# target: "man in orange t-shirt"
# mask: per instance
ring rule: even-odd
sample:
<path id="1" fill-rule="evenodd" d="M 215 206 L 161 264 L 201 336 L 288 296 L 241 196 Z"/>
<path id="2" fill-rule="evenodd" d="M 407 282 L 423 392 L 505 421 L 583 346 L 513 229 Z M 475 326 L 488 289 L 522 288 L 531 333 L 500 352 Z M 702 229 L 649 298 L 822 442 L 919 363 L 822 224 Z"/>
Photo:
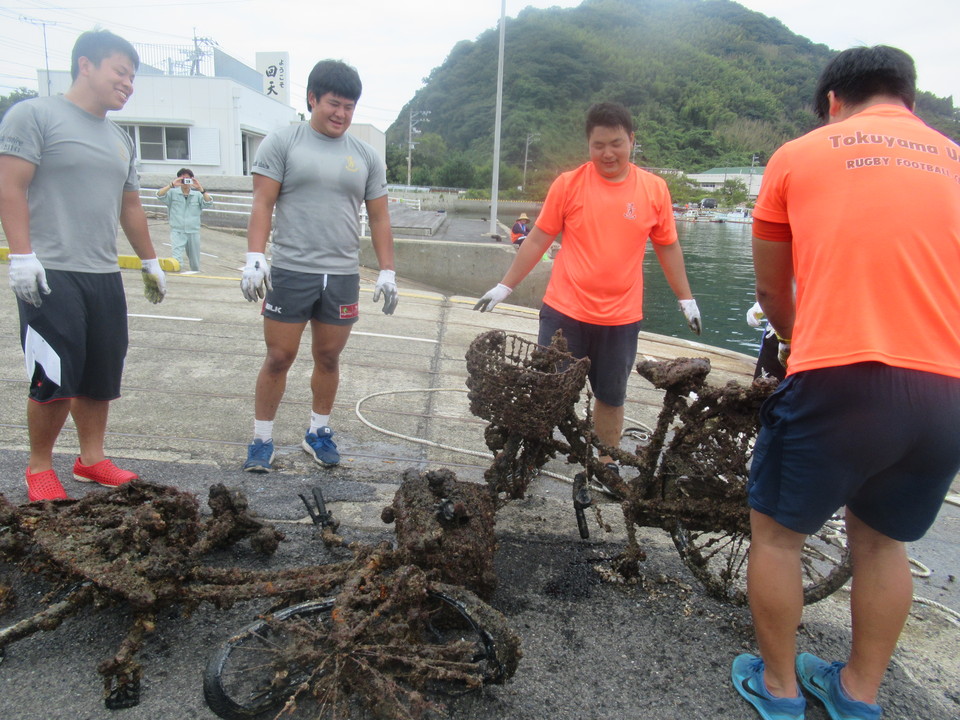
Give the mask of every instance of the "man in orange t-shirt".
<path id="1" fill-rule="evenodd" d="M 560 175 L 551 187 L 537 221 L 500 284 L 486 293 L 474 307 L 482 312 L 492 310 L 530 272 L 560 233 L 562 238 L 540 314 L 539 344 L 549 344 L 555 331 L 561 329 L 572 354 L 591 359 L 589 376 L 595 399 L 594 414 L 595 430 L 602 444 L 618 449 L 622 431 L 627 381 L 635 363 L 639 325 L 643 315 L 643 259 L 648 237 L 691 329 L 699 335 L 701 327 L 700 314 L 691 293 L 676 232 L 669 190 L 663 180 L 629 162 L 634 143 L 633 119 L 627 107 L 612 103 L 597 103 L 589 109 L 585 127 L 591 161 Z M 609 456 L 602 457 L 612 472 L 619 472 Z"/>
<path id="2" fill-rule="evenodd" d="M 960 465 L 960 283 L 960 147 L 913 115 L 916 73 L 910 56 L 893 47 L 852 48 L 837 55 L 822 72 L 815 96 L 816 109 L 826 125 L 780 148 L 768 163 L 754 213 L 753 246 L 758 300 L 789 354 L 786 378 L 763 406 L 748 488 L 752 539 L 749 557 L 748 591 L 761 658 L 744 653 L 733 661 L 732 678 L 735 689 L 765 717 L 803 718 L 804 703 L 795 677 L 826 706 L 831 718 L 879 719 L 878 691 L 912 602 L 912 582 L 904 543 L 919 539 L 931 527 Z M 841 507 L 846 506 L 846 530 L 853 561 L 851 653 L 847 662 L 828 663 L 809 653 L 796 654 L 796 630 L 802 615 L 801 552 L 806 539 Z"/>

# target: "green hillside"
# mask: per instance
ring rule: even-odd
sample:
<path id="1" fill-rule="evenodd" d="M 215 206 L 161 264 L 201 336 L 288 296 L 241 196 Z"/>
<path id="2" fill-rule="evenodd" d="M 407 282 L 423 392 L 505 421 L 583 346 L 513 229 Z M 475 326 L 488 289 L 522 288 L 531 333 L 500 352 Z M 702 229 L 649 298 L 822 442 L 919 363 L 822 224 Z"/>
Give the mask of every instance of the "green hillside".
<path id="1" fill-rule="evenodd" d="M 586 0 L 577 8 L 540 10 L 528 8 L 506 24 L 501 145 L 501 188 L 508 196 L 522 181 L 525 152 L 527 157 L 527 197 L 542 196 L 552 177 L 584 160 L 583 116 L 589 104 L 603 100 L 622 102 L 634 112 L 640 146 L 635 161 L 641 165 L 695 172 L 719 165 L 748 165 L 756 153 L 762 164 L 779 145 L 816 125 L 810 104 L 817 76 L 834 51 L 791 32 L 784 24 L 728 0 Z M 493 27 L 474 40 L 458 41 L 443 64 L 434 69 L 386 135 L 392 179 L 405 183 L 409 111 L 429 111 L 428 121 L 418 123 L 412 180 L 418 184 L 489 187 L 495 113 L 499 31 Z M 918 100 L 918 115 L 953 138 L 960 138 L 960 116 L 952 102 L 923 92 Z"/>

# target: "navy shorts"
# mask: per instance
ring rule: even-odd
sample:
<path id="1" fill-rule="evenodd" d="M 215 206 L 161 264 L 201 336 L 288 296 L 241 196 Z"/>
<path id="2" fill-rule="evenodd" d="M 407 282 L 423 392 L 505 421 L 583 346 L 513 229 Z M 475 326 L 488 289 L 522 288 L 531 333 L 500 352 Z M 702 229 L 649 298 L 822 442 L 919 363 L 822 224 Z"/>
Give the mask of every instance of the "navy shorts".
<path id="1" fill-rule="evenodd" d="M 921 538 L 933 523 L 960 465 L 960 444 L 957 440 L 957 429 L 960 425 L 960 379 L 871 362 L 796 373 L 786 378 L 761 407 L 761 431 L 756 442 L 748 487 L 749 506 L 797 532 L 813 534 L 835 511 L 844 505 L 868 526 L 892 539 L 907 542 Z"/>
<path id="2" fill-rule="evenodd" d="M 18 299 L 21 338 L 27 372 L 30 379 L 29 398 L 41 403 L 76 397 L 83 397 L 100 401 L 110 401 L 120 396 L 121 379 L 128 343 L 127 313 L 125 297 L 120 272 L 104 274 L 46 270 L 46 278 L 52 293 L 41 296 L 42 303 L 39 309 Z"/>
<path id="3" fill-rule="evenodd" d="M 606 326 L 577 321 L 545 304 L 541 307 L 538 344 L 549 345 L 553 335 L 559 328 L 568 344 L 568 351 L 577 358 L 589 357 L 591 363 L 588 375 L 594 396 L 607 405 L 619 407 L 625 403 L 628 379 L 636 364 L 640 321 L 624 325 Z"/>
<path id="4" fill-rule="evenodd" d="M 359 320 L 359 274 L 349 275 L 317 274 L 292 271 L 280 268 L 271 268 L 272 290 L 268 290 L 263 301 L 262 316 L 286 323 L 302 323 L 312 320 L 331 325 L 351 325 Z"/>

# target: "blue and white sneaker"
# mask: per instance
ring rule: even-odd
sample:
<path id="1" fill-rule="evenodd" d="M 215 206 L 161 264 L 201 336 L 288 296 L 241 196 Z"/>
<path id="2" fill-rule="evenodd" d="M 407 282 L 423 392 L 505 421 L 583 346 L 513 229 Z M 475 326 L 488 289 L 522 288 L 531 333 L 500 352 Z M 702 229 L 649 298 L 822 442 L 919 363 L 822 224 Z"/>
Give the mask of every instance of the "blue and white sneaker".
<path id="1" fill-rule="evenodd" d="M 880 706 L 855 700 L 849 697 L 843 689 L 840 678 L 840 671 L 846 664 L 842 662 L 829 663 L 810 653 L 801 653 L 796 660 L 796 670 L 803 686 L 823 703 L 832 720 L 879 720 L 882 713 Z"/>
<path id="2" fill-rule="evenodd" d="M 339 465 L 340 457 L 336 444 L 332 440 L 334 433 L 328 426 L 321 426 L 315 434 L 308 431 L 302 443 L 302 447 L 314 460 L 317 464 L 328 467 Z"/>
<path id="3" fill-rule="evenodd" d="M 754 655 L 745 653 L 737 656 L 732 663 L 731 678 L 734 687 L 757 711 L 763 720 L 803 720 L 806 702 L 802 694 L 794 698 L 783 698 L 772 696 L 766 688 L 763 678 L 764 664 L 762 659 Z"/>
<path id="4" fill-rule="evenodd" d="M 273 441 L 269 440 L 265 442 L 259 439 L 255 439 L 248 447 L 248 454 L 246 462 L 242 466 L 243 471 L 258 473 L 267 473 L 271 471 L 271 466 L 275 453 Z"/>

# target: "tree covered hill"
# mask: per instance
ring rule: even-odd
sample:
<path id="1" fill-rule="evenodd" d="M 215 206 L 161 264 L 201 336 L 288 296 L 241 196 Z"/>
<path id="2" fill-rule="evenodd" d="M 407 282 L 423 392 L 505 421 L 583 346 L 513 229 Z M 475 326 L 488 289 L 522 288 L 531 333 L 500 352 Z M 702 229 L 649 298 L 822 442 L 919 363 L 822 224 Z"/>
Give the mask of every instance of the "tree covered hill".
<path id="1" fill-rule="evenodd" d="M 779 145 L 815 126 L 811 100 L 817 77 L 834 51 L 793 33 L 780 22 L 728 0 L 587 0 L 572 9 L 527 9 L 506 23 L 501 144 L 501 189 L 518 185 L 527 155 L 528 193 L 542 191 L 555 174 L 584 160 L 583 116 L 590 104 L 602 100 L 622 102 L 633 111 L 637 127 L 637 164 L 694 172 L 720 165 L 749 165 L 755 153 L 763 163 Z M 435 68 L 387 133 L 390 168 L 405 176 L 410 111 L 430 111 L 413 154 L 414 182 L 438 185 L 474 185 L 482 188 L 490 173 L 495 115 L 499 29 L 490 29 L 472 41 L 458 41 L 443 64 Z M 960 136 L 960 117 L 952 101 L 921 92 L 917 110 L 924 120 L 957 140 Z"/>

